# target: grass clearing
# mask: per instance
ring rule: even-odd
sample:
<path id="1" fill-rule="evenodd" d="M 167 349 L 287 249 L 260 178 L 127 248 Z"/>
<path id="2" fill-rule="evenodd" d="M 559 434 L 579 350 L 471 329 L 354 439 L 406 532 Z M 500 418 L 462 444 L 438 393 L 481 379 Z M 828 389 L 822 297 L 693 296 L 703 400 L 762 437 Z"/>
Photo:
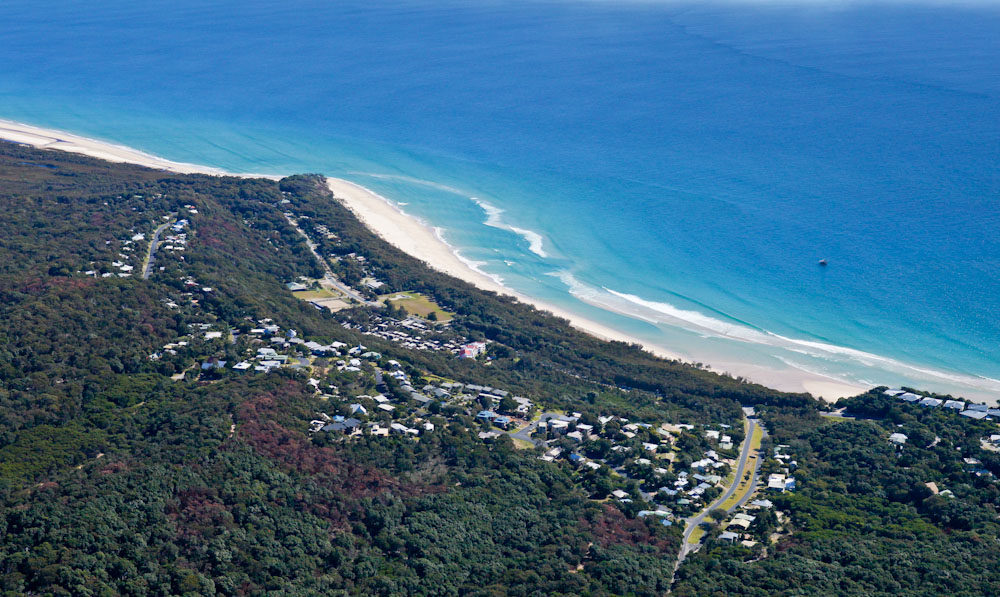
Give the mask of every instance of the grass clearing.
<path id="1" fill-rule="evenodd" d="M 432 312 L 435 314 L 438 322 L 445 323 L 449 322 L 454 318 L 454 314 L 444 310 L 431 299 L 420 293 L 406 291 L 408 292 L 398 292 L 380 296 L 379 299 L 387 302 L 391 302 L 398 307 L 404 308 L 409 314 L 428 319 Z"/>
<path id="2" fill-rule="evenodd" d="M 450 383 L 456 383 L 455 380 L 432 374 L 426 373 L 421 376 L 425 383 L 435 383 L 439 384 Z"/>
<path id="3" fill-rule="evenodd" d="M 512 437 L 513 443 L 517 449 L 531 449 L 535 448 L 535 444 L 529 441 L 516 438 Z"/>
<path id="4" fill-rule="evenodd" d="M 342 294 L 324 288 L 317 290 L 301 291 L 292 293 L 294 296 L 302 300 L 332 299 L 343 298 Z"/>

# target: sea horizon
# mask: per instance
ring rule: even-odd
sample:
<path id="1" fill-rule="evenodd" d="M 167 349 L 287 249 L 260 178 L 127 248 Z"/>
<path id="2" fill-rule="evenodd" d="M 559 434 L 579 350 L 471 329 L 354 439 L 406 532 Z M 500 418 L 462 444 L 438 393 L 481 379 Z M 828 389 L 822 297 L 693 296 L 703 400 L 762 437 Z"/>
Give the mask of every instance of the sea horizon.
<path id="1" fill-rule="evenodd" d="M 990 7 L 962 9 L 943 22 L 933 7 L 861 7 L 821 13 L 772 7 L 708 8 L 524 5 L 516 14 L 497 6 L 454 8 L 446 21 L 441 10 L 422 3 L 334 12 L 375 37 L 395 58 L 411 49 L 413 21 L 440 29 L 444 42 L 419 58 L 430 65 L 413 77 L 353 48 L 351 33 L 327 33 L 322 20 L 308 31 L 313 44 L 329 43 L 333 51 L 268 32 L 299 51 L 344 57 L 347 67 L 291 66 L 283 54 L 239 45 L 270 22 L 304 24 L 291 16 L 256 5 L 237 20 L 238 32 L 213 40 L 218 50 L 249 53 L 231 65 L 200 64 L 194 53 L 166 59 L 164 50 L 182 41 L 203 44 L 199 28 L 227 18 L 224 6 L 200 12 L 196 27 L 178 26 L 195 8 L 182 3 L 177 16 L 157 16 L 165 37 L 143 27 L 145 45 L 105 49 L 85 42 L 74 60 L 55 55 L 130 16 L 105 10 L 80 27 L 70 27 L 71 11 L 47 25 L 56 36 L 45 42 L 15 37 L 17 49 L 48 77 L 42 82 L 30 78 L 32 68 L 10 64 L 0 88 L 0 117 L 118 144 L 168 159 L 229 170 L 279 175 L 316 171 L 370 188 L 435 230 L 469 264 L 515 291 L 616 329 L 692 361 L 737 374 L 750 364 L 766 386 L 793 370 L 854 386 L 901 385 L 995 402 L 1000 394 L 999 327 L 990 315 L 1000 304 L 997 240 L 989 232 L 998 222 L 996 163 L 1000 86 L 989 55 L 1000 20 Z M 500 79 L 503 66 L 545 93 L 514 90 Z M 473 35 L 486 35 L 486 53 L 462 59 L 461 50 Z M 0 15 L 14 20 L 44 16 L 17 1 Z M 117 75 L 139 89 L 125 89 L 97 62 L 112 52 Z M 966 38 L 946 44 L 926 27 L 933 22 Z M 511 40 L 531 39 L 530 55 L 504 50 Z M 446 88 L 476 66 L 496 63 L 464 84 Z M 448 118 L 427 110 L 473 102 Z M 556 44 L 584 44 L 587 63 Z M 483 29 L 493 18 L 510 25 L 506 35 Z M 787 126 L 782 112 L 796 109 L 805 125 Z M 229 91 L 207 90 L 212 76 L 222 77 Z M 297 92 L 293 76 L 321 82 Z M 260 68 L 261 84 L 244 79 L 246 68 Z M 541 30 L 533 18 L 564 19 Z M 143 75 L 153 64 L 162 80 Z"/>

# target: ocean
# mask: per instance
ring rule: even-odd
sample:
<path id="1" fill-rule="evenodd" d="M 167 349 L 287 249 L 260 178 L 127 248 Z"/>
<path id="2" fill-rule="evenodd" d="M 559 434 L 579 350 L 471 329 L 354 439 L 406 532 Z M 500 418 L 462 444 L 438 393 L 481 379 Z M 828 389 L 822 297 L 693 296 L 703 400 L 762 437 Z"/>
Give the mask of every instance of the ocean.
<path id="1" fill-rule="evenodd" d="M 466 260 L 518 291 L 611 326 L 685 357 L 732 371 L 805 371 L 854 384 L 907 385 L 979 399 L 1000 398 L 1000 8 L 986 3 L 743 2 L 319 1 L 205 0 L 62 2 L 7 0 L 0 6 L 0 117 L 139 148 L 168 159 L 256 173 L 322 172 L 368 186 L 436 228 Z"/>

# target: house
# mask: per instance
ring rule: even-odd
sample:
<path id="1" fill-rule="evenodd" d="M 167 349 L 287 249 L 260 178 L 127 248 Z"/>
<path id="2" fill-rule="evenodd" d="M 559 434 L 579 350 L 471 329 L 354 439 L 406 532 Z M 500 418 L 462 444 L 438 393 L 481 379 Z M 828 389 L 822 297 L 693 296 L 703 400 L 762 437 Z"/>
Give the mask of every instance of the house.
<path id="1" fill-rule="evenodd" d="M 730 528 L 737 527 L 743 530 L 748 530 L 751 524 L 751 522 L 741 518 L 733 520 L 728 524 L 726 528 Z"/>
<path id="2" fill-rule="evenodd" d="M 883 394 L 892 397 L 905 393 L 904 390 L 898 389 L 888 389 L 883 392 Z"/>
<path id="3" fill-rule="evenodd" d="M 771 474 L 768 478 L 767 486 L 767 490 L 774 491 L 785 492 L 785 475 L 777 474 Z"/>
<path id="4" fill-rule="evenodd" d="M 899 433 L 898 432 L 890 435 L 888 440 L 892 443 L 900 446 L 905 444 L 908 438 L 905 434 Z"/>
<path id="5" fill-rule="evenodd" d="M 368 413 L 366 408 L 361 404 L 359 403 L 349 404 L 349 410 L 352 415 L 361 413 L 359 414 L 367 415 Z"/>
<path id="6" fill-rule="evenodd" d="M 246 361 L 243 361 L 233 366 L 233 369 L 237 371 L 244 371 L 252 367 L 250 363 Z"/>
<path id="7" fill-rule="evenodd" d="M 706 459 L 702 459 L 691 464 L 691 468 L 703 474 L 712 464 L 712 460 Z"/>
<path id="8" fill-rule="evenodd" d="M 555 433 L 560 433 L 560 434 L 568 432 L 570 422 L 565 420 L 557 419 L 553 419 L 548 422 L 548 428 Z"/>
<path id="9" fill-rule="evenodd" d="M 739 539 L 739 535 L 735 533 L 728 531 L 724 531 L 719 535 L 718 539 L 725 542 L 732 543 Z"/>
<path id="10" fill-rule="evenodd" d="M 988 412 L 977 410 L 968 409 L 963 411 L 959 414 L 975 420 L 980 420 L 985 418 L 988 416 Z"/>
<path id="11" fill-rule="evenodd" d="M 378 404 L 377 408 L 386 412 L 390 413 L 394 411 L 396 407 L 390 404 Z"/>
<path id="12" fill-rule="evenodd" d="M 210 332 L 205 332 L 204 336 L 206 340 L 220 339 L 222 336 L 222 332 L 218 331 L 208 331 Z"/>
<path id="13" fill-rule="evenodd" d="M 461 346 L 459 353 L 459 358 L 470 358 L 474 359 L 476 358 L 485 352 L 487 346 L 485 342 L 474 342 Z"/>
<path id="14" fill-rule="evenodd" d="M 736 520 L 745 520 L 750 523 L 754 522 L 756 517 L 748 514 L 742 513 L 738 513 L 732 517 Z"/>
<path id="15" fill-rule="evenodd" d="M 332 423 L 323 427 L 321 431 L 330 432 L 352 433 L 356 430 L 358 430 L 361 424 L 360 420 L 353 418 L 348 418 L 341 421 Z"/>
<path id="16" fill-rule="evenodd" d="M 498 417 L 497 413 L 488 410 L 484 410 L 477 413 L 476 418 L 482 420 L 491 421 Z"/>
<path id="17" fill-rule="evenodd" d="M 946 400 L 943 407 L 947 408 L 960 411 L 965 408 L 965 403 L 961 401 L 951 400 Z"/>
<path id="18" fill-rule="evenodd" d="M 629 494 L 626 492 L 622 490 L 618 489 L 611 492 L 612 496 L 618 499 L 623 499 L 628 498 Z"/>
<path id="19" fill-rule="evenodd" d="M 931 398 L 927 397 L 920 400 L 919 405 L 927 407 L 938 407 L 942 405 L 943 401 L 939 399 Z"/>
<path id="20" fill-rule="evenodd" d="M 498 416 L 493 419 L 493 424 L 503 429 L 507 429 L 511 422 L 511 418 L 506 416 Z"/>
<path id="21" fill-rule="evenodd" d="M 417 429 L 412 429 L 398 422 L 390 423 L 390 432 L 405 435 L 416 435 L 419 433 Z"/>
<path id="22" fill-rule="evenodd" d="M 578 431 L 574 431 L 566 434 L 566 437 L 573 440 L 577 442 L 583 442 L 583 435 Z"/>
<path id="23" fill-rule="evenodd" d="M 773 504 L 770 500 L 764 499 L 758 499 L 752 501 L 750 505 L 759 508 L 772 508 Z"/>
<path id="24" fill-rule="evenodd" d="M 973 411 L 988 412 L 988 406 L 985 404 L 967 404 L 967 410 Z"/>

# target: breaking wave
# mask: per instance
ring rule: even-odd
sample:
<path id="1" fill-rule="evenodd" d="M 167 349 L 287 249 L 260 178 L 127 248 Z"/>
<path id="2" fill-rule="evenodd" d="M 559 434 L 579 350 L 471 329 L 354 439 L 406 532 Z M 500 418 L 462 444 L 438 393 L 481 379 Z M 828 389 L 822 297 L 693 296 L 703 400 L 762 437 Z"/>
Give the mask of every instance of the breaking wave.
<path id="1" fill-rule="evenodd" d="M 517 227 L 506 223 L 500 216 L 505 211 L 473 196 L 471 199 L 474 202 L 483 210 L 487 217 L 484 223 L 488 226 L 509 231 L 518 235 L 525 239 L 528 243 L 530 251 L 540 257 L 545 258 L 549 256 L 544 249 L 544 240 L 541 234 L 531 230 Z"/>
<path id="2" fill-rule="evenodd" d="M 1000 391 L 1000 380 L 987 377 L 944 371 L 914 364 L 856 349 L 814 340 L 791 338 L 736 321 L 725 321 L 694 310 L 681 308 L 666 302 L 654 301 L 605 287 L 598 288 L 582 283 L 567 271 L 552 274 L 565 284 L 573 296 L 589 304 L 650 323 L 675 326 L 691 331 L 741 342 L 767 346 L 825 361 L 853 364 L 906 376 L 918 376 L 924 379 L 954 383 L 984 391 L 995 392 Z M 790 365 L 788 360 L 777 355 L 772 355 Z M 795 368 L 804 369 L 800 364 L 794 364 Z"/>

